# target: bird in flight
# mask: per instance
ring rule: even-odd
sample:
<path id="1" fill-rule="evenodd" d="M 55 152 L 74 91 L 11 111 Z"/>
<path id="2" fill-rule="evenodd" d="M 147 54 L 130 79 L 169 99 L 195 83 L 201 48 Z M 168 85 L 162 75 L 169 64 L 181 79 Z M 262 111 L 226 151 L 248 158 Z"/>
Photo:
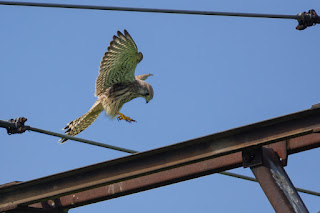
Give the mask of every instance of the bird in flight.
<path id="1" fill-rule="evenodd" d="M 75 136 L 92 124 L 103 110 L 105 110 L 107 115 L 112 119 L 118 116 L 118 120 L 124 120 L 130 123 L 136 121 L 119 112 L 123 105 L 135 98 L 140 97 L 144 97 L 147 103 L 153 98 L 153 90 L 152 86 L 144 81 L 153 74 L 147 74 L 135 76 L 135 70 L 137 65 L 143 58 L 143 54 L 137 50 L 137 46 L 128 32 L 124 29 L 124 33 L 117 31 L 117 36 L 113 36 L 113 40 L 111 42 L 107 52 L 104 55 L 101 62 L 99 74 L 96 80 L 95 95 L 98 99 L 89 110 L 89 111 L 80 117 L 72 121 L 63 129 L 67 135 Z M 60 138 L 61 143 L 63 143 L 69 139 Z"/>

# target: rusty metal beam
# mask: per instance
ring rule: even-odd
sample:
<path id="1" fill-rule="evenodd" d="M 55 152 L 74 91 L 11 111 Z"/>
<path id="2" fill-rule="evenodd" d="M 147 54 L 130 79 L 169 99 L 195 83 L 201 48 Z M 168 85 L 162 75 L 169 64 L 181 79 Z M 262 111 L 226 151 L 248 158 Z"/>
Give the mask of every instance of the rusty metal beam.
<path id="1" fill-rule="evenodd" d="M 63 196 L 58 199 L 31 205 L 31 206 L 39 208 L 47 207 L 69 209 L 101 201 L 115 198 L 142 191 L 151 189 L 173 183 L 190 179 L 235 168 L 242 166 L 242 159 L 241 152 L 237 152 L 232 154 L 202 161 L 200 162 L 165 171 L 160 172 L 153 174 L 108 185 L 69 195 Z M 287 159 L 286 150 L 287 144 L 284 140 L 280 142 L 271 144 L 266 146 L 273 148 L 282 159 Z M 320 133 L 318 142 L 320 147 Z M 52 206 L 53 202 L 55 206 Z"/>
<path id="2" fill-rule="evenodd" d="M 62 208 L 69 209 L 105 200 L 107 200 L 135 193 L 151 189 L 198 177 L 242 166 L 242 160 L 241 153 L 237 152 L 229 155 L 207 160 L 192 164 L 144 176 L 111 184 L 82 192 L 76 193 L 69 195 L 63 196 L 58 199 L 48 201 L 50 204 L 55 203 L 54 208 Z M 33 207 L 41 208 L 48 205 L 47 201 L 42 203 L 32 204 Z"/>
<path id="3" fill-rule="evenodd" d="M 287 149 L 288 150 L 288 154 L 292 154 L 297 153 L 303 151 L 309 150 L 315 148 L 320 147 L 319 144 L 319 139 L 320 133 L 316 133 L 314 134 L 306 135 L 302 137 L 294 138 L 290 139 Z"/>
<path id="4" fill-rule="evenodd" d="M 55 201 L 50 200 L 46 202 L 31 205 L 40 209 L 44 206 L 52 206 L 53 202 L 55 206 L 51 208 L 56 208 L 56 207 L 69 209 L 97 202 L 114 198 L 141 191 L 158 187 L 164 185 L 169 181 L 182 181 L 182 178 L 186 179 L 191 178 L 187 175 L 192 173 L 195 177 L 205 175 L 200 172 L 206 169 L 208 174 L 221 171 L 227 169 L 237 168 L 237 167 L 242 166 L 242 157 L 240 152 L 233 154 L 203 161 L 193 164 L 153 174 L 138 178 L 120 182 L 97 188 L 65 196 L 63 196 Z M 314 134 L 303 136 L 289 140 L 271 144 L 264 147 L 272 148 L 283 161 L 286 161 L 287 151 L 291 153 L 313 148 L 320 146 L 320 134 Z"/>
<path id="5" fill-rule="evenodd" d="M 0 211 L 10 210 L 20 206 L 25 206 L 44 201 L 60 198 L 61 205 L 66 208 L 70 208 L 89 203 L 121 196 L 202 176 L 241 166 L 241 151 L 254 147 L 273 144 L 278 142 L 284 144 L 278 147 L 285 159 L 288 152 L 289 154 L 307 149 L 299 143 L 299 138 L 305 135 L 313 134 L 320 129 L 320 109 L 311 109 L 226 131 L 168 146 L 89 166 L 29 181 L 0 189 Z M 308 144 L 308 148 L 320 147 L 319 141 L 314 140 L 313 144 Z M 94 190 L 96 187 L 95 196 L 90 197 L 89 190 Z M 294 139 L 295 145 L 289 146 Z M 285 146 L 292 149 L 285 150 Z"/>
<path id="6" fill-rule="evenodd" d="M 69 212 L 67 210 L 59 209 L 44 209 L 40 208 L 24 207 L 19 207 L 17 208 L 3 213 L 65 213 Z"/>
<path id="7" fill-rule="evenodd" d="M 279 158 L 275 152 L 270 148 L 260 148 L 256 153 L 258 160 L 260 157 L 260 165 L 250 167 L 252 171 L 257 179 L 261 187 L 268 198 L 275 211 L 278 213 L 307 213 L 309 212 L 306 207 L 292 183 L 290 179 L 285 171 Z"/>

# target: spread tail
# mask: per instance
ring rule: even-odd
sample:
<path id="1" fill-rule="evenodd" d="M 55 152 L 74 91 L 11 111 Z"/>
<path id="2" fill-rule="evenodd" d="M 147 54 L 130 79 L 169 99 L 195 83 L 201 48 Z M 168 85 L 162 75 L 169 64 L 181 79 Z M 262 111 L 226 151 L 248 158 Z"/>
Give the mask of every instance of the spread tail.
<path id="1" fill-rule="evenodd" d="M 96 120 L 100 113 L 104 110 L 102 104 L 101 105 L 100 101 L 96 101 L 89 111 L 80 117 L 74 120 L 67 124 L 68 125 L 64 128 L 63 129 L 67 135 L 75 136 L 81 132 L 89 126 Z M 67 141 L 68 139 L 61 138 L 59 141 L 59 142 L 63 143 Z"/>

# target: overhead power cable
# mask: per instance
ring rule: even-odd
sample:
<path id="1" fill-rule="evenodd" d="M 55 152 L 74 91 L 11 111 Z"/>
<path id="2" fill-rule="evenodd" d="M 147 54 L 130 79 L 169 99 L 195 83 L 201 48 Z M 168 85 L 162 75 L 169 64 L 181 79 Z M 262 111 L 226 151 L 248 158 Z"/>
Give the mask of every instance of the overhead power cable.
<path id="1" fill-rule="evenodd" d="M 76 141 L 84 143 L 102 147 L 110 149 L 128 153 L 133 154 L 133 153 L 137 153 L 136 151 L 119 147 L 102 143 L 97 142 L 80 138 L 72 136 L 54 132 L 37 128 L 32 127 L 30 126 L 24 125 L 24 122 L 28 119 L 24 118 L 18 118 L 15 120 L 11 119 L 10 122 L 0 120 L 0 127 L 6 128 L 8 133 L 9 134 L 22 133 L 26 131 L 27 130 L 45 134 L 58 137 Z"/>
<path id="2" fill-rule="evenodd" d="M 229 176 L 241 179 L 250 181 L 254 182 L 258 182 L 257 179 L 251 177 L 238 174 L 226 172 L 224 172 L 223 175 Z M 319 192 L 308 190 L 301 188 L 296 187 L 296 190 L 303 193 L 312 195 L 319 196 L 320 198 L 320 192 Z M 222 174 L 221 172 L 220 174 Z"/>
<path id="3" fill-rule="evenodd" d="M 314 10 L 309 10 L 309 12 L 303 12 L 296 15 L 269 14 L 246 13 L 230 12 L 203 11 L 185 10 L 164 9 L 146 8 L 117 7 L 107 6 L 83 5 L 64 4 L 50 3 L 21 2 L 4 1 L 0 1 L 0 5 L 21 6 L 39 7 L 56 8 L 78 9 L 99 10 L 119 11 L 134 12 L 162 13 L 173 14 L 201 15 L 227 16 L 245 17 L 264 18 L 290 19 L 296 19 L 299 23 L 296 29 L 301 30 L 320 22 L 320 18 L 319 17 Z"/>
<path id="4" fill-rule="evenodd" d="M 9 135 L 11 134 L 22 133 L 26 131 L 27 130 L 45 134 L 80 142 L 97 146 L 111 149 L 115 150 L 132 154 L 138 153 L 138 151 L 128 149 L 115 146 L 97 142 L 80 138 L 72 136 L 62 134 L 33 127 L 25 125 L 24 124 L 27 120 L 26 118 L 22 117 L 21 117 L 14 120 L 15 119 L 10 119 L 9 122 L 1 120 L 0 121 L 0 127 L 6 128 Z M 229 172 L 219 172 L 219 174 L 220 174 L 237 178 L 245 180 L 253 181 L 254 182 L 259 182 L 254 178 Z M 318 192 L 313 191 L 300 188 L 296 188 L 297 191 L 308 194 L 318 196 L 320 197 L 320 193 Z"/>

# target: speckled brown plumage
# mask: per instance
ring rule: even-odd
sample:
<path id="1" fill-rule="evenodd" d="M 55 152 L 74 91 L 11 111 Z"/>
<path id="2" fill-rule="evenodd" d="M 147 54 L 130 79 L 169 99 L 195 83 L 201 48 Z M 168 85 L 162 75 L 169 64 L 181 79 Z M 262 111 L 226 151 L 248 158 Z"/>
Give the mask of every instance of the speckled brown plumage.
<path id="1" fill-rule="evenodd" d="M 136 44 L 126 30 L 124 30 L 124 34 L 118 31 L 116 36 L 114 36 L 107 51 L 103 57 L 101 62 L 100 69 L 96 84 L 95 96 L 97 96 L 97 100 L 87 113 L 67 124 L 67 125 L 64 129 L 66 134 L 73 136 L 78 134 L 91 125 L 101 112 L 105 110 L 107 115 L 114 119 L 119 114 L 119 118 L 129 122 L 134 121 L 119 112 L 124 104 L 138 97 L 143 97 L 148 103 L 153 97 L 153 87 L 145 81 L 152 74 L 147 74 L 136 76 L 134 75 L 137 64 L 142 60 L 143 56 L 141 52 L 138 52 Z M 60 139 L 61 143 L 65 142 L 68 139 Z"/>

